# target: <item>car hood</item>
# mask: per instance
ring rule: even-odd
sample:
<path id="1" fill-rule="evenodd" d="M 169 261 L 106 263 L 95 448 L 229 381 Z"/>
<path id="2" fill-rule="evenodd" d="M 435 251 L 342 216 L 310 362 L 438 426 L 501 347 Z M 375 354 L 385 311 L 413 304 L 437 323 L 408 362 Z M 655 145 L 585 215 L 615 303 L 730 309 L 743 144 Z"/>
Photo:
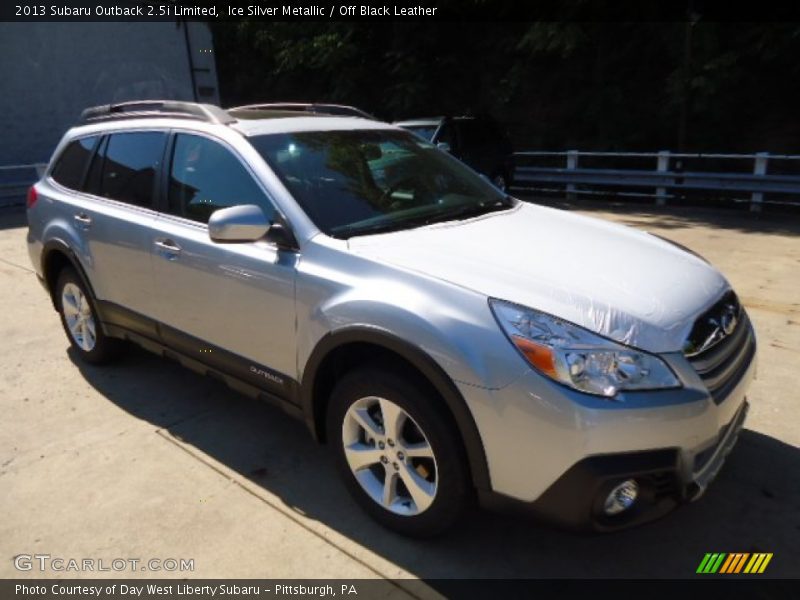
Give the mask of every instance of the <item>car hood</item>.
<path id="1" fill-rule="evenodd" d="M 449 282 L 485 295 L 537 309 L 562 318 L 617 341 L 652 352 L 671 352 L 681 350 L 696 318 L 715 302 L 729 287 L 724 277 L 712 266 L 696 256 L 658 238 L 635 229 L 557 209 L 522 203 L 513 209 L 462 221 L 454 221 L 403 231 L 351 238 L 348 243 L 351 251 L 364 257 Z"/>

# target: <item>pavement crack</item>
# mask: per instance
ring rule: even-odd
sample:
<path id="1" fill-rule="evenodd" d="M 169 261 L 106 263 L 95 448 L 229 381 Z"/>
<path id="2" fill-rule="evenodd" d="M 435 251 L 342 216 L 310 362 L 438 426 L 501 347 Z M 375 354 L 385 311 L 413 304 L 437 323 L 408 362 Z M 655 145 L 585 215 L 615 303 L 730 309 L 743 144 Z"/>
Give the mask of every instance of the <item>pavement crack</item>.
<path id="1" fill-rule="evenodd" d="M 4 263 L 5 264 L 22 270 L 30 273 L 35 274 L 35 271 L 32 269 L 18 264 L 7 260 L 2 258 L 0 258 L 0 262 Z"/>
<path id="2" fill-rule="evenodd" d="M 216 408 L 212 408 L 206 410 L 195 413 L 179 418 L 172 422 L 159 427 L 156 431 L 158 433 L 162 431 L 167 431 L 176 426 L 187 422 L 199 417 L 219 411 L 220 409 Z"/>

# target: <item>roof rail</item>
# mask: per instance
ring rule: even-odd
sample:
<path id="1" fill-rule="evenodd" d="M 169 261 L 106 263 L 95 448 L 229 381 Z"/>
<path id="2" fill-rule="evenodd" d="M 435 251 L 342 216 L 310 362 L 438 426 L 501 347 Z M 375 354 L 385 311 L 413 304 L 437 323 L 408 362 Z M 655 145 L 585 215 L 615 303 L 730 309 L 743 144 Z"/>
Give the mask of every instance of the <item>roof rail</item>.
<path id="1" fill-rule="evenodd" d="M 238 106 L 229 108 L 228 111 L 280 111 L 303 112 L 332 115 L 333 116 L 355 116 L 372 120 L 376 118 L 355 106 L 325 103 L 277 102 L 279 103 L 261 103 Z"/>
<path id="2" fill-rule="evenodd" d="M 158 116 L 163 117 L 191 118 L 219 124 L 231 124 L 237 120 L 218 106 L 191 102 L 167 100 L 143 100 L 103 105 L 87 108 L 81 114 L 80 123 L 88 123 L 100 121 Z"/>

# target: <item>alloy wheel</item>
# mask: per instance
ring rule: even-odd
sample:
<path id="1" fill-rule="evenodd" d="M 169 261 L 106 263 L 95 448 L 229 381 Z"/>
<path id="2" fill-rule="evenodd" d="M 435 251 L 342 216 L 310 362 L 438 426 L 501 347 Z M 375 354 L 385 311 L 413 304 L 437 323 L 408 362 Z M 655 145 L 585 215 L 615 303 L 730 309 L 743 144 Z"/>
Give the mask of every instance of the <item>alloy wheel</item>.
<path id="1" fill-rule="evenodd" d="M 436 496 L 438 485 L 438 472 L 433 449 L 421 428 L 405 410 L 393 402 L 384 398 L 370 396 L 358 400 L 351 405 L 345 415 L 342 427 L 342 439 L 345 457 L 353 475 L 370 498 L 387 510 L 397 515 L 412 516 L 422 513 L 431 506 Z"/>
<path id="2" fill-rule="evenodd" d="M 69 282 L 62 289 L 61 304 L 66 324 L 72 338 L 77 345 L 86 352 L 91 352 L 94 348 L 97 340 L 95 322 L 88 299 L 81 289 L 76 284 Z"/>

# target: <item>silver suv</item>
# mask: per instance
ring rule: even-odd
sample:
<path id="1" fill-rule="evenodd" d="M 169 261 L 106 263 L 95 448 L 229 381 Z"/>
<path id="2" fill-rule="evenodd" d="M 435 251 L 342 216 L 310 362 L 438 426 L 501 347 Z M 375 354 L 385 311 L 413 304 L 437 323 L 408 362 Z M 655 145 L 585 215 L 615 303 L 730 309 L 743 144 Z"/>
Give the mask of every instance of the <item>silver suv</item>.
<path id="1" fill-rule="evenodd" d="M 60 316 L 74 351 L 91 364 L 112 359 L 125 339 L 225 380 L 233 389 L 273 402 L 305 422 L 315 439 L 330 445 L 348 488 L 365 510 L 384 525 L 408 535 L 430 536 L 452 525 L 475 498 L 484 506 L 517 506 L 570 527 L 609 530 L 644 522 L 702 494 L 733 446 L 747 412 L 745 393 L 755 368 L 755 336 L 747 316 L 725 278 L 698 255 L 644 232 L 512 199 L 449 154 L 399 127 L 362 118 L 230 110 L 165 100 L 90 108 L 60 142 L 45 176 L 29 190 L 29 255 Z"/>

